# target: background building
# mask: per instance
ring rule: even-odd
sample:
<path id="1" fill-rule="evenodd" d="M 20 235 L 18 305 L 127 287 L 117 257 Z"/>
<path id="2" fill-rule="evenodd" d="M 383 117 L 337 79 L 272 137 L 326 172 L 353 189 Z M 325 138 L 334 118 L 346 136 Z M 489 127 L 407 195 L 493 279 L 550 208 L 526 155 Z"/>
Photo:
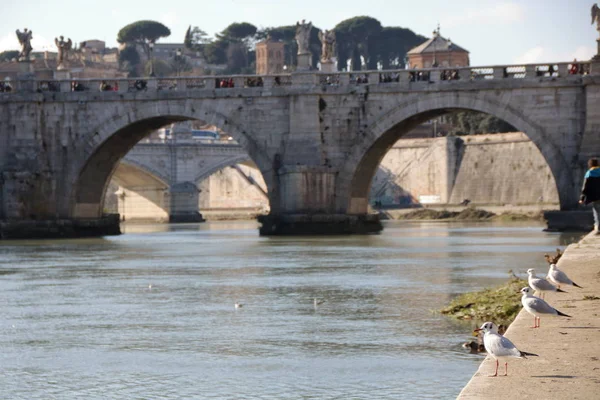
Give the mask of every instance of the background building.
<path id="1" fill-rule="evenodd" d="M 257 43 L 256 46 L 256 75 L 263 75 L 276 74 L 284 72 L 284 43 L 279 41 L 273 41 L 269 36 L 267 39 Z"/>
<path id="2" fill-rule="evenodd" d="M 445 67 L 451 66 L 454 67 L 462 67 L 470 65 L 469 56 L 469 52 L 456 44 L 452 43 L 452 41 L 441 36 L 439 26 L 433 33 L 433 37 L 420 45 L 412 49 L 407 52 L 408 62 L 409 69 L 417 68 L 422 69 L 422 68 Z"/>

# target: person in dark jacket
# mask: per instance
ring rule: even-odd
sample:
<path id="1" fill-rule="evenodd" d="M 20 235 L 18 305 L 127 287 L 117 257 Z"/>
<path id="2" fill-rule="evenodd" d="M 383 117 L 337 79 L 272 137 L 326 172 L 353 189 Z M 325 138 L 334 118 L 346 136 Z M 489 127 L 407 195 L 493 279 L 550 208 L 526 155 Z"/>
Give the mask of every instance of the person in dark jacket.
<path id="1" fill-rule="evenodd" d="M 594 232 L 599 235 L 600 231 L 600 169 L 598 159 L 594 158 L 588 159 L 588 170 L 585 175 L 580 200 L 579 202 L 587 205 L 591 203 L 593 212 L 594 222 Z"/>

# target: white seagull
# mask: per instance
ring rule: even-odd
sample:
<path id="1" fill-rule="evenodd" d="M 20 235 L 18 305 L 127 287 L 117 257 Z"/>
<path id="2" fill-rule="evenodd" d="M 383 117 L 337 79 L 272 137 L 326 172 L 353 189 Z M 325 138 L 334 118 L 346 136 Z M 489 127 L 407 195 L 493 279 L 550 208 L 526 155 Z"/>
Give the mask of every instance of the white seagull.
<path id="1" fill-rule="evenodd" d="M 545 291 L 558 292 L 566 293 L 566 292 L 558 288 L 543 278 L 539 278 L 536 276 L 535 269 L 527 269 L 528 277 L 528 283 L 531 288 L 539 292 L 542 298 Z"/>
<path id="2" fill-rule="evenodd" d="M 497 326 L 491 322 L 486 322 L 480 327 L 482 328 L 475 329 L 475 332 L 484 331 L 484 336 L 483 340 L 485 349 L 490 356 L 496 360 L 496 366 L 494 375 L 489 375 L 492 377 L 498 376 L 499 359 L 500 360 L 504 361 L 505 367 L 505 372 L 504 376 L 507 376 L 507 370 L 508 358 L 528 358 L 525 356 L 538 356 L 537 354 L 520 351 L 515 346 L 509 339 L 499 334 Z"/>
<path id="3" fill-rule="evenodd" d="M 540 328 L 540 317 L 541 315 L 572 317 L 555 309 L 542 299 L 538 297 L 532 296 L 530 287 L 524 287 L 519 291 L 523 294 L 521 301 L 525 310 L 534 316 L 534 325 L 532 328 Z"/>
<path id="4" fill-rule="evenodd" d="M 570 279 L 563 271 L 559 270 L 555 264 L 550 264 L 550 268 L 547 277 L 552 283 L 556 284 L 559 289 L 561 284 L 570 285 L 581 288 L 583 288 L 577 284 Z"/>
<path id="5" fill-rule="evenodd" d="M 242 308 L 243 306 L 243 304 L 236 302 L 234 306 L 236 310 L 237 309 Z"/>

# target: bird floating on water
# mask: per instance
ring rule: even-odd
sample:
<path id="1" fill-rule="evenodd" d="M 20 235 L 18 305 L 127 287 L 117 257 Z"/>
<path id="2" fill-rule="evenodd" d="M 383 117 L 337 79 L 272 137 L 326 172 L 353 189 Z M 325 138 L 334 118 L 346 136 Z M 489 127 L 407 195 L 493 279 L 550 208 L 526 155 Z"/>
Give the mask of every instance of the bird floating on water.
<path id="1" fill-rule="evenodd" d="M 319 300 L 316 298 L 314 298 L 314 302 L 313 303 L 315 307 L 316 307 L 324 303 L 326 301 L 324 300 Z"/>
<path id="2" fill-rule="evenodd" d="M 531 289 L 528 287 L 523 287 L 520 291 L 523 295 L 521 301 L 525 310 L 534 316 L 534 325 L 532 328 L 540 328 L 540 317 L 543 315 L 553 316 L 557 316 L 572 317 L 557 310 L 551 306 L 544 300 L 531 294 Z"/>
<path id="3" fill-rule="evenodd" d="M 497 326 L 491 322 L 486 322 L 480 327 L 482 328 L 475 329 L 475 332 L 484 331 L 484 336 L 483 340 L 486 351 L 491 357 L 495 359 L 496 363 L 495 374 L 490 376 L 493 377 L 498 376 L 499 359 L 500 360 L 504 361 L 505 367 L 505 372 L 504 376 L 507 376 L 507 366 L 508 362 L 507 359 L 512 358 L 528 358 L 525 356 L 538 356 L 537 354 L 520 351 L 516 347 L 509 339 L 499 334 Z"/>
<path id="4" fill-rule="evenodd" d="M 550 264 L 550 268 L 547 277 L 552 283 L 556 284 L 559 289 L 561 284 L 567 285 L 571 285 L 579 288 L 583 288 L 577 284 L 570 279 L 563 271 L 559 270 L 556 264 Z"/>
<path id="5" fill-rule="evenodd" d="M 236 310 L 237 309 L 242 308 L 243 306 L 243 304 L 236 302 L 234 306 Z"/>

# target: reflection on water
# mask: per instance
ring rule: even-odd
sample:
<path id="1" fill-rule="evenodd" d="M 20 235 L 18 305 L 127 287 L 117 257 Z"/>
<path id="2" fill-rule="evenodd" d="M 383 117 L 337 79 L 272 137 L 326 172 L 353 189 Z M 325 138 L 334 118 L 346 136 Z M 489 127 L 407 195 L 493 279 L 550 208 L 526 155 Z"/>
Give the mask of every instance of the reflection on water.
<path id="1" fill-rule="evenodd" d="M 223 222 L 185 225 L 124 225 L 125 235 L 101 239 L 0 242 L 0 361 L 2 398 L 49 399 L 161 398 L 166 399 L 199 398 L 245 399 L 256 398 L 293 399 L 454 398 L 475 371 L 482 356 L 466 354 L 459 344 L 468 338 L 472 326 L 432 313 L 456 294 L 503 282 L 509 269 L 523 274 L 529 267 L 545 268 L 543 254 L 574 241 L 578 236 L 543 233 L 540 226 L 389 222 L 381 235 L 321 237 L 258 237 L 255 222 Z M 326 300 L 315 309 L 313 298 Z M 237 300 L 245 305 L 240 310 L 233 307 Z"/>

